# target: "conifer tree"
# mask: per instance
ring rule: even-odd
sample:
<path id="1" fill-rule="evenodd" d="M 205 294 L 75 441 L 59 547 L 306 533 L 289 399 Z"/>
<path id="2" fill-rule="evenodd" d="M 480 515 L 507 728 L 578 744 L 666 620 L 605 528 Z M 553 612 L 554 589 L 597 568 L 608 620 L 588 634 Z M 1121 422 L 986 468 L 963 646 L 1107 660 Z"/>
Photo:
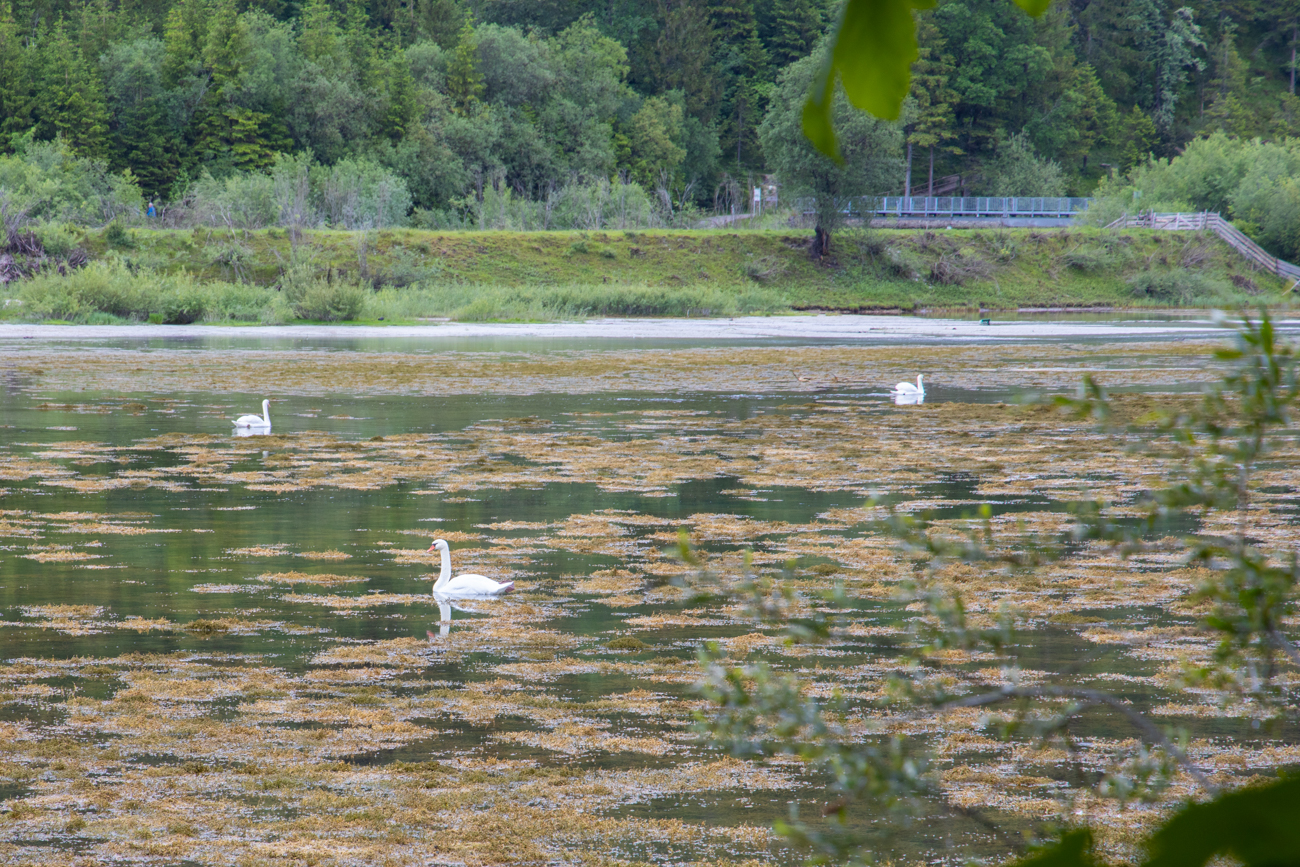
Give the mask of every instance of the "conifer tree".
<path id="1" fill-rule="evenodd" d="M 767 54 L 758 35 L 758 24 L 753 0 L 712 0 L 710 7 L 710 17 L 718 45 L 730 55 L 727 59 L 728 67 L 732 74 L 739 78 L 753 78 L 767 73 Z"/>
<path id="2" fill-rule="evenodd" d="M 779 69 L 810 54 L 813 48 L 824 32 L 825 24 L 824 10 L 817 0 L 772 0 L 770 21 L 767 28 L 766 46 L 774 66 Z"/>
<path id="3" fill-rule="evenodd" d="M 114 7 L 110 0 L 89 0 L 78 8 L 74 7 L 73 18 L 79 44 L 84 57 L 94 62 L 112 46 L 126 38 L 133 28 L 132 16 Z"/>
<path id="4" fill-rule="evenodd" d="M 717 114 L 722 93 L 717 74 L 717 60 L 715 56 L 715 35 L 708 10 L 692 0 L 658 0 L 657 16 L 660 22 L 659 33 L 646 58 L 647 86 L 657 93 L 678 90 L 684 93 L 686 114 L 705 122 L 712 122 Z"/>
<path id="5" fill-rule="evenodd" d="M 381 89 L 383 73 L 380 62 L 378 38 L 370 26 L 369 16 L 363 0 L 348 0 L 345 22 L 342 33 L 343 43 L 350 62 L 351 71 L 357 84 L 364 93 L 373 93 Z"/>
<path id="6" fill-rule="evenodd" d="M 230 105 L 224 112 L 228 130 L 226 142 L 232 166 L 240 170 L 265 170 L 274 163 L 275 152 L 265 133 L 270 124 L 271 118 L 265 113 Z"/>
<path id="7" fill-rule="evenodd" d="M 31 68 L 32 52 L 25 46 L 13 17 L 8 3 L 0 2 L 0 153 L 8 149 L 8 135 L 26 130 L 31 126 L 32 88 L 35 83 Z"/>
<path id="8" fill-rule="evenodd" d="M 403 32 L 404 39 L 410 41 L 422 38 L 432 40 L 444 49 L 451 49 L 456 45 L 458 34 L 467 19 L 465 11 L 457 0 L 407 0 L 411 11 L 409 33 Z"/>
<path id="9" fill-rule="evenodd" d="M 336 16 L 328 0 L 307 0 L 303 7 L 300 20 L 301 30 L 298 42 L 299 48 L 306 59 L 324 67 L 341 64 L 343 60 L 341 45 L 343 35 Z"/>
<path id="10" fill-rule="evenodd" d="M 480 101 L 484 88 L 484 78 L 478 67 L 478 41 L 472 24 L 467 21 L 461 29 L 457 45 L 448 63 L 446 77 L 448 95 L 459 113 L 468 116 L 476 103 Z"/>
<path id="11" fill-rule="evenodd" d="M 202 53 L 203 65 L 209 75 L 212 89 L 223 92 L 223 96 L 229 98 L 224 92 L 237 86 L 243 56 L 246 50 L 244 33 L 239 23 L 235 0 L 218 0 L 208 25 Z"/>
<path id="12" fill-rule="evenodd" d="M 1116 140 L 1120 118 L 1116 104 L 1103 90 L 1095 70 L 1087 63 L 1076 65 L 1071 71 L 1058 101 L 1063 125 L 1066 129 L 1065 141 L 1056 149 L 1056 155 L 1073 168 L 1077 162 L 1080 171 L 1088 171 L 1089 154 L 1096 148 L 1109 146 Z"/>
<path id="13" fill-rule="evenodd" d="M 202 69 L 204 48 L 207 36 L 207 24 L 211 7 L 210 0 L 178 0 L 167 13 L 164 35 L 163 84 L 169 88 L 176 88 L 185 80 L 198 73 Z"/>
<path id="14" fill-rule="evenodd" d="M 1120 168 L 1123 173 L 1146 160 L 1159 139 L 1155 123 L 1135 104 L 1131 111 L 1123 118 L 1120 143 Z"/>
<path id="15" fill-rule="evenodd" d="M 1222 30 L 1219 42 L 1212 51 L 1213 75 L 1206 87 L 1208 104 L 1204 113 L 1204 132 L 1220 131 L 1239 137 L 1249 137 L 1258 133 L 1252 111 L 1248 108 L 1247 80 L 1248 68 L 1236 48 L 1235 27 L 1228 21 Z"/>
<path id="16" fill-rule="evenodd" d="M 937 154 L 961 155 L 962 151 L 952 143 L 956 138 L 954 106 L 959 98 L 949 85 L 949 79 L 954 69 L 952 57 L 946 53 L 946 43 L 930 16 L 923 15 L 918 20 L 919 57 L 913 68 L 911 88 L 912 109 L 905 129 L 907 148 L 906 185 L 908 194 L 915 194 L 912 181 L 914 148 L 922 148 L 928 158 L 926 196 L 933 196 L 935 160 Z"/>
<path id="17" fill-rule="evenodd" d="M 150 32 L 157 33 L 163 32 L 172 3 L 171 0 L 120 0 L 116 11 L 119 16 L 129 20 L 132 25 L 141 25 Z"/>
<path id="18" fill-rule="evenodd" d="M 144 195 L 151 199 L 167 199 L 180 168 L 178 156 L 181 144 L 170 128 L 159 97 L 150 95 L 123 111 L 117 117 L 117 126 L 111 137 L 110 165 L 115 170 L 130 169 L 139 182 Z"/>
<path id="19" fill-rule="evenodd" d="M 40 96 L 37 103 L 38 135 L 43 138 L 63 137 L 71 149 L 79 155 L 89 157 L 104 157 L 107 151 L 108 112 L 99 76 L 86 61 L 80 48 L 61 22 L 41 39 L 41 53 L 45 60 L 45 74 L 40 82 Z"/>
<path id="20" fill-rule="evenodd" d="M 207 78 L 207 87 L 192 119 L 193 141 L 192 154 L 198 161 L 207 163 L 230 162 L 230 144 L 232 140 L 232 118 L 227 90 L 233 88 L 237 81 L 242 47 L 234 0 L 220 0 L 212 10 L 201 49 L 200 58 L 202 73 Z"/>
<path id="21" fill-rule="evenodd" d="M 405 136 L 419 114 L 419 101 L 416 87 L 404 50 L 393 48 L 389 53 L 386 64 L 387 72 L 385 78 L 385 102 L 383 114 L 379 124 L 379 133 L 395 144 Z"/>
<path id="22" fill-rule="evenodd" d="M 766 107 L 766 94 L 770 91 L 767 55 L 758 36 L 758 25 L 753 0 L 713 0 L 710 11 L 722 68 L 727 76 L 722 105 L 722 149 L 724 154 L 733 155 L 737 169 L 758 163 L 759 151 L 757 131 Z"/>

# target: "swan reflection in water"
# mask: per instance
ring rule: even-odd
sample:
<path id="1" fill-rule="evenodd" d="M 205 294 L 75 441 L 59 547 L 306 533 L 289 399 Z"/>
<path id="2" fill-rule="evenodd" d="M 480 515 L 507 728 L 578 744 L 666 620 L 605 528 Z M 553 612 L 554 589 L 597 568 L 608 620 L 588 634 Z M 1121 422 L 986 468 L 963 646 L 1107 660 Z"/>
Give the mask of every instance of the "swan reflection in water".
<path id="1" fill-rule="evenodd" d="M 434 599 L 438 602 L 440 615 L 438 636 L 445 636 L 449 635 L 452 618 L 452 607 L 450 599 L 439 594 L 434 594 Z M 428 634 L 429 639 L 432 640 L 435 636 L 433 631 L 429 629 Z"/>
<path id="2" fill-rule="evenodd" d="M 449 635 L 453 619 L 453 608 L 467 614 L 479 613 L 474 606 L 461 604 L 461 600 L 456 597 L 446 596 L 440 593 L 433 593 L 433 598 L 439 607 L 439 620 L 437 634 L 431 629 L 427 630 L 427 635 L 430 641 L 438 637 L 444 637 Z"/>
<path id="3" fill-rule="evenodd" d="M 272 433 L 271 429 L 268 425 L 267 427 L 235 427 L 232 431 L 233 436 L 240 437 L 248 437 L 265 435 L 269 435 Z"/>
<path id="4" fill-rule="evenodd" d="M 895 405 L 919 405 L 923 404 L 925 400 L 925 396 L 924 392 L 912 393 L 895 392 L 893 395 Z"/>

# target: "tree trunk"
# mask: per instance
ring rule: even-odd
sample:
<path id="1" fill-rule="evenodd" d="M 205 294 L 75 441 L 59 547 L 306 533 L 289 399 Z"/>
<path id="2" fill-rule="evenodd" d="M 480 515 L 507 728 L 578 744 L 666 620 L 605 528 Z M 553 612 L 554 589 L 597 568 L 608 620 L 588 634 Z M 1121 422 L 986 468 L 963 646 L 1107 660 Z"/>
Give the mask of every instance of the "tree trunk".
<path id="1" fill-rule="evenodd" d="M 1296 70 L 1297 36 L 1300 29 L 1300 25 L 1293 24 L 1293 33 L 1291 59 L 1290 82 L 1290 93 L 1295 96 L 1296 90 Z"/>
<path id="2" fill-rule="evenodd" d="M 830 231 L 825 228 L 819 223 L 816 228 L 812 246 L 810 251 L 813 259 L 818 260 L 829 254 L 830 242 Z"/>
<path id="3" fill-rule="evenodd" d="M 907 158 L 904 195 L 905 198 L 911 196 L 911 186 L 910 186 L 912 171 L 913 143 L 909 141 L 907 145 Z"/>
<path id="4" fill-rule="evenodd" d="M 934 146 L 930 145 L 929 178 L 927 197 L 933 197 L 934 193 Z"/>

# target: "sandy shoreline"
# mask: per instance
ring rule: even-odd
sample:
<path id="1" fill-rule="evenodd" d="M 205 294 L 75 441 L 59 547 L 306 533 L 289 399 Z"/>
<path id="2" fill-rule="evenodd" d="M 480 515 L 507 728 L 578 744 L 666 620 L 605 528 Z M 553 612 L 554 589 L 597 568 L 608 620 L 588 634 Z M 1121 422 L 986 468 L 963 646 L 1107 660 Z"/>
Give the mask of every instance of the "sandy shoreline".
<path id="1" fill-rule="evenodd" d="M 0 341 L 26 340 L 90 340 L 224 337 L 260 339 L 328 338 L 367 339 L 400 338 L 446 339 L 485 338 L 664 340 L 826 340 L 847 342 L 896 341 L 986 342 L 1079 339 L 1202 338 L 1224 332 L 1207 318 L 1178 322 L 1141 321 L 1121 322 L 1009 321 L 981 325 L 978 321 L 867 315 L 820 315 L 812 316 L 746 317 L 727 319 L 597 319 L 579 322 L 541 323 L 477 323 L 439 322 L 422 325 L 367 326 L 325 325 L 255 326 L 73 325 L 0 324 Z M 1300 320 L 1278 320 L 1275 325 L 1287 333 L 1300 333 Z"/>

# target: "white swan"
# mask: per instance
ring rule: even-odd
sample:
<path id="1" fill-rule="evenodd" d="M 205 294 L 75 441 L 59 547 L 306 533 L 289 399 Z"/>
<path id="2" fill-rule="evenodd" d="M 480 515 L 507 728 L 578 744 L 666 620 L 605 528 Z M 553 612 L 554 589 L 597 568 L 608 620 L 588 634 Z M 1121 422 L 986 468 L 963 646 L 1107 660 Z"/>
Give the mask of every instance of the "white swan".
<path id="1" fill-rule="evenodd" d="M 908 382 L 899 382 L 894 388 L 894 394 L 924 395 L 923 378 L 923 373 L 917 376 L 917 383 L 914 385 Z"/>
<path id="2" fill-rule="evenodd" d="M 269 399 L 264 399 L 262 403 L 263 412 L 261 416 L 251 414 L 243 415 L 236 419 L 234 423 L 236 427 L 246 428 L 259 427 L 271 428 L 271 423 L 269 417 Z"/>
<path id="3" fill-rule="evenodd" d="M 499 596 L 514 590 L 513 582 L 500 583 L 481 575 L 469 573 L 451 577 L 451 562 L 448 543 L 444 540 L 437 538 L 429 548 L 430 552 L 437 550 L 441 552 L 441 567 L 440 574 L 432 589 L 434 596 L 450 598 L 483 597 Z"/>

